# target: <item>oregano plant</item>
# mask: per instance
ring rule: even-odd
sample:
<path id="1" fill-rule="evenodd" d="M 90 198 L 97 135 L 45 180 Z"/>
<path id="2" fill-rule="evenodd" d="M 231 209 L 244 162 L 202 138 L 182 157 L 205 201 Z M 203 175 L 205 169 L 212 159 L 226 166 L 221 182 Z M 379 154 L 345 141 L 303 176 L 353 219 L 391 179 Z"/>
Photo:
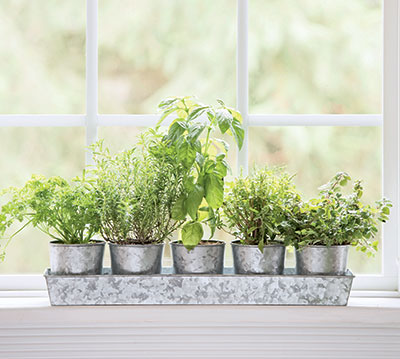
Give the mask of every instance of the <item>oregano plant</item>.
<path id="1" fill-rule="evenodd" d="M 339 245 L 354 245 L 356 249 L 366 253 L 370 256 L 378 250 L 378 241 L 374 239 L 378 231 L 378 222 L 387 222 L 390 212 L 391 202 L 385 198 L 376 202 L 374 206 L 362 203 L 363 189 L 361 181 L 355 181 L 350 194 L 344 194 L 343 189 L 350 183 L 351 179 L 347 173 L 341 172 L 335 175 L 326 185 L 322 186 L 319 197 L 302 202 L 295 206 L 288 212 L 283 231 L 287 240 L 298 249 L 308 245 L 322 245 L 326 246 Z"/>
<path id="2" fill-rule="evenodd" d="M 296 203 L 300 202 L 300 197 L 292 181 L 293 177 L 288 174 L 281 168 L 280 167 L 256 169 L 253 174 L 245 177 L 241 176 L 228 184 L 223 206 L 224 230 L 240 240 L 243 245 L 257 245 L 262 253 L 265 245 L 283 242 L 282 233 L 282 224 L 286 219 L 286 212 L 290 210 Z"/>
<path id="3" fill-rule="evenodd" d="M 180 165 L 186 173 L 183 180 L 185 190 L 177 200 L 172 210 L 173 218 L 178 221 L 185 221 L 181 233 L 181 239 L 186 248 L 190 249 L 199 244 L 204 235 L 203 224 L 207 224 L 211 230 L 211 239 L 215 232 L 217 220 L 216 211 L 223 205 L 224 189 L 224 179 L 229 168 L 226 158 L 229 147 L 227 143 L 215 135 L 228 133 L 233 137 L 239 149 L 243 146 L 244 132 L 241 124 L 242 118 L 239 112 L 232 108 L 227 107 L 220 99 L 217 106 L 206 105 L 196 101 L 193 97 L 167 98 L 158 105 L 161 112 L 161 117 L 156 129 L 157 131 L 167 118 L 172 121 L 162 141 L 177 154 L 177 159 Z"/>

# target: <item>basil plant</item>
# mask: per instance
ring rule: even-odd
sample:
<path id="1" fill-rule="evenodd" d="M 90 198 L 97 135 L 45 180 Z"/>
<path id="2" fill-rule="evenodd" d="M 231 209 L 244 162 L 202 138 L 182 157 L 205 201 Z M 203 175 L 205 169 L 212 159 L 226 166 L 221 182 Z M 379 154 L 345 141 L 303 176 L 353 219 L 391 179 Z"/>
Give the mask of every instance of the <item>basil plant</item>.
<path id="1" fill-rule="evenodd" d="M 390 212 L 391 202 L 385 198 L 376 202 L 374 206 L 362 203 L 363 187 L 360 181 L 355 181 L 352 190 L 349 194 L 345 194 L 343 190 L 351 180 L 350 176 L 346 173 L 340 172 L 333 177 L 326 185 L 322 186 L 319 197 L 298 204 L 287 216 L 287 220 L 284 224 L 284 234 L 288 241 L 298 249 L 308 245 L 323 245 L 327 246 L 338 245 L 353 245 L 356 249 L 366 253 L 370 256 L 378 250 L 378 240 L 374 240 L 378 230 L 378 222 L 387 222 Z"/>
<path id="2" fill-rule="evenodd" d="M 184 191 L 173 206 L 172 212 L 173 218 L 177 221 L 185 221 L 182 227 L 181 240 L 187 249 L 191 249 L 200 243 L 204 235 L 203 224 L 209 225 L 212 239 L 217 225 L 217 217 L 216 213 L 223 204 L 224 188 L 224 179 L 229 169 L 226 157 L 229 148 L 228 144 L 215 135 L 227 133 L 233 137 L 239 149 L 243 146 L 244 131 L 241 125 L 242 118 L 239 112 L 226 106 L 222 101 L 218 100 L 218 106 L 205 105 L 196 101 L 191 97 L 177 97 L 166 99 L 160 103 L 161 118 L 156 128 L 157 131 L 166 119 L 170 119 L 171 123 L 166 134 L 162 139 L 163 143 L 175 153 L 180 167 L 185 173 L 183 180 Z"/>
<path id="3" fill-rule="evenodd" d="M 256 170 L 253 174 L 246 177 L 240 177 L 228 184 L 223 206 L 223 216 L 227 226 L 223 229 L 238 239 L 245 245 L 257 245 L 262 253 L 265 245 L 283 242 L 282 236 L 282 224 L 286 219 L 286 213 L 296 204 L 300 202 L 300 197 L 292 181 L 293 176 L 288 175 L 282 168 L 266 168 Z"/>

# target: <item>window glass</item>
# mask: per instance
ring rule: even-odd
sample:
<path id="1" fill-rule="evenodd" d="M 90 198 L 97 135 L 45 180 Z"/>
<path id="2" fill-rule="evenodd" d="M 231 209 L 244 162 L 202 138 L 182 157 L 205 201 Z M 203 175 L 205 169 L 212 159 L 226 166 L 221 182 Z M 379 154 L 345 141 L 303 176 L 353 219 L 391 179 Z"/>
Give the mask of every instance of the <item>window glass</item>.
<path id="1" fill-rule="evenodd" d="M 99 4 L 99 109 L 101 113 L 154 113 L 160 100 L 168 96 L 194 95 L 204 102 L 213 102 L 220 97 L 228 104 L 234 106 L 235 102 L 236 30 L 236 2 L 229 0 L 150 0 L 146 1 L 132 0 L 101 0 Z"/>
<path id="2" fill-rule="evenodd" d="M 382 184 L 382 154 L 381 129 L 376 127 L 252 127 L 249 132 L 249 155 L 250 165 L 262 166 L 267 165 L 286 165 L 288 172 L 296 175 L 294 181 L 303 195 L 307 199 L 318 194 L 318 187 L 324 184 L 339 171 L 347 171 L 353 179 L 362 179 L 364 187 L 364 201 L 371 204 L 382 196 L 381 188 Z M 349 266 L 355 273 L 381 273 L 381 250 L 373 260 L 358 252 L 352 251 L 350 257 Z M 293 264 L 292 259 L 287 262 Z"/>
<path id="3" fill-rule="evenodd" d="M 69 179 L 80 174 L 84 166 L 85 154 L 85 130 L 81 128 L 0 128 L 0 152 L 7 155 L 0 156 L 0 166 L 1 170 L 0 181 L 0 188 L 11 186 L 21 186 L 34 174 L 42 174 L 48 176 L 61 176 Z M 0 273 L 43 273 L 44 269 L 49 266 L 48 253 L 48 246 L 49 238 L 36 229 L 27 228 L 14 238 L 7 249 L 7 253 L 4 262 L 0 262 Z M 5 240 L 1 240 L 3 245 Z"/>
<path id="4" fill-rule="evenodd" d="M 268 0 L 250 0 L 249 5 L 249 100 L 251 113 L 322 113 L 326 114 L 359 113 L 381 113 L 382 69 L 382 0 Z"/>
<path id="5" fill-rule="evenodd" d="M 80 0 L 59 0 L 55 1 L 41 0 L 28 1 L 14 0 L 1 0 L 0 5 L 0 65 L 0 113 L 14 114 L 21 113 L 84 113 L 85 103 L 85 2 Z"/>

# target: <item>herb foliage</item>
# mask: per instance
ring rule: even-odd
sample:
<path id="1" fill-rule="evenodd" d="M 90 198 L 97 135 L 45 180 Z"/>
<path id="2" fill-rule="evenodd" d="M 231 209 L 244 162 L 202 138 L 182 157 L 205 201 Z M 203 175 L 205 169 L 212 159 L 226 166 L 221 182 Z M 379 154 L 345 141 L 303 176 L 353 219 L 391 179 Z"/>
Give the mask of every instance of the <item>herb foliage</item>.
<path id="1" fill-rule="evenodd" d="M 96 196 L 96 205 L 100 222 L 100 233 L 105 240 L 116 244 L 141 244 L 160 243 L 170 238 L 171 234 L 184 222 L 172 218 L 173 208 L 183 190 L 179 167 L 171 160 L 172 152 L 159 140 L 157 132 L 150 130 L 142 134 L 140 146 L 112 155 L 107 147 L 106 148 L 101 140 L 92 146 L 95 165 L 91 171 L 92 179 L 91 183 Z"/>
<path id="2" fill-rule="evenodd" d="M 230 167 L 226 161 L 226 156 L 229 146 L 225 141 L 214 137 L 216 132 L 223 134 L 227 133 L 232 135 L 240 150 L 243 144 L 244 131 L 241 125 L 242 118 L 239 112 L 226 106 L 222 101 L 218 100 L 218 106 L 210 106 L 197 102 L 191 97 L 167 98 L 159 104 L 159 109 L 162 113 L 156 129 L 160 127 L 166 118 L 171 118 L 172 122 L 162 141 L 176 153 L 178 162 L 186 172 L 183 184 L 185 190 L 177 200 L 172 211 L 174 220 L 185 221 L 181 234 L 182 243 L 189 249 L 193 248 L 203 239 L 203 224 L 207 224 L 211 230 L 211 238 L 213 237 L 217 224 L 217 216 L 215 212 L 222 206 L 224 193 L 224 179 Z"/>
<path id="3" fill-rule="evenodd" d="M 81 180 L 71 184 L 66 180 L 60 177 L 53 177 L 47 178 L 40 175 L 33 175 L 22 188 L 11 187 L 2 191 L 1 195 L 9 199 L 1 208 L 0 217 L 0 235 L 4 237 L 8 229 L 16 222 L 21 223 L 21 227 L 8 238 L 3 248 L 2 256 L 4 259 L 4 251 L 12 239 L 27 226 L 31 225 L 37 228 L 54 240 L 66 244 L 78 244 L 89 243 L 98 230 L 98 224 L 94 194 L 89 188 L 84 175 Z"/>
<path id="4" fill-rule="evenodd" d="M 287 240 L 297 248 L 301 248 L 308 245 L 323 245 L 327 246 L 338 245 L 353 245 L 359 250 L 366 253 L 370 256 L 376 252 L 378 247 L 378 241 L 374 239 L 378 231 L 378 222 L 387 222 L 390 212 L 391 202 L 385 198 L 376 202 L 375 206 L 366 205 L 361 202 L 363 188 L 360 181 L 354 181 L 352 192 L 346 196 L 343 192 L 343 188 L 352 180 L 347 173 L 339 172 L 326 185 L 322 186 L 319 197 L 299 204 L 293 208 L 284 224 L 284 234 Z"/>
<path id="5" fill-rule="evenodd" d="M 288 175 L 282 168 L 266 168 L 256 170 L 252 175 L 245 177 L 240 177 L 228 184 L 223 206 L 223 216 L 227 225 L 224 229 L 231 234 L 240 240 L 242 244 L 249 245 L 257 245 L 262 252 L 264 245 L 281 242 L 282 223 L 286 220 L 286 214 L 294 205 L 300 201 L 300 197 L 292 181 L 293 176 Z"/>

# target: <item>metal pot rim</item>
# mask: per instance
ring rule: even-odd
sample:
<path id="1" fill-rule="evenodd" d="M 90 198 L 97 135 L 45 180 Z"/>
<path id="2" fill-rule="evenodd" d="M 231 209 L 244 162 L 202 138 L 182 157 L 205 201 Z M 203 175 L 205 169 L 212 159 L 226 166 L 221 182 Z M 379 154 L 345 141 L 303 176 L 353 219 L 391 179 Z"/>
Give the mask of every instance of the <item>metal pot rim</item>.
<path id="1" fill-rule="evenodd" d="M 234 246 L 240 246 L 250 248 L 258 248 L 258 245 L 251 245 L 239 243 L 241 241 L 239 240 L 233 240 L 232 242 L 231 240 L 231 245 Z M 267 244 L 263 246 L 265 247 L 287 247 L 283 244 L 276 243 L 272 244 Z"/>
<path id="2" fill-rule="evenodd" d="M 163 241 L 162 243 L 157 243 L 139 244 L 120 244 L 109 242 L 108 241 L 109 246 L 118 247 L 134 247 L 141 248 L 155 246 L 162 246 L 164 245 Z"/>
<path id="3" fill-rule="evenodd" d="M 225 246 L 226 243 L 223 241 L 221 240 L 211 239 L 209 240 L 205 240 L 208 242 L 212 242 L 216 243 L 211 246 Z M 169 243 L 171 244 L 169 245 L 174 246 L 184 246 L 184 244 L 183 243 L 179 243 L 179 241 L 173 241 Z M 207 245 L 203 245 L 199 244 L 195 247 L 208 247 Z"/>
<path id="4" fill-rule="evenodd" d="M 54 240 L 49 242 L 50 245 L 55 247 L 59 246 L 60 247 L 81 247 L 100 246 L 104 246 L 106 242 L 102 240 L 93 239 L 92 242 L 96 242 L 94 243 L 85 243 L 73 244 L 59 243 L 58 241 Z"/>
<path id="5" fill-rule="evenodd" d="M 352 245 L 333 245 L 329 246 L 325 245 L 305 245 L 307 246 L 303 246 L 298 249 L 296 249 L 297 251 L 302 249 L 309 248 L 338 248 L 349 247 Z"/>

